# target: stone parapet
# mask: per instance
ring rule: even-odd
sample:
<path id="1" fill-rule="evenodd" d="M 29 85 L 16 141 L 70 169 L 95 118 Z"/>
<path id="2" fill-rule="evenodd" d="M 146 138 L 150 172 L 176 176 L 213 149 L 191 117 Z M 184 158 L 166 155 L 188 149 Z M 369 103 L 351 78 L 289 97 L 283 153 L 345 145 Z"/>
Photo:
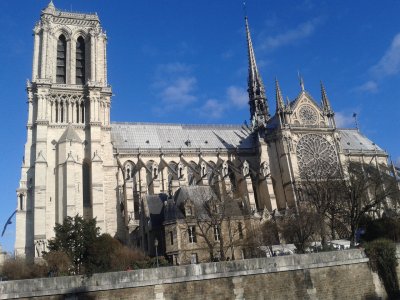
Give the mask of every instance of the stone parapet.
<path id="1" fill-rule="evenodd" d="M 315 285 L 309 274 L 315 269 L 329 268 L 343 267 L 343 274 L 331 273 L 346 279 L 353 266 L 360 272 L 359 268 L 362 267 L 363 280 L 370 277 L 370 282 L 362 283 L 368 285 L 373 289 L 372 277 L 367 266 L 368 259 L 362 250 L 347 250 L 343 251 L 327 252 L 312 254 L 283 256 L 270 258 L 261 258 L 224 262 L 157 268 L 159 269 L 146 269 L 122 272 L 114 272 L 99 274 L 95 274 L 91 277 L 75 276 L 0 282 L 0 299 L 9 299 L 35 297 L 55 297 L 59 295 L 104 293 L 106 291 L 121 289 L 129 289 L 131 294 L 140 293 L 144 287 L 151 287 L 158 299 L 169 299 L 162 296 L 163 291 L 168 292 L 172 286 L 183 283 L 188 285 L 203 284 L 198 282 L 204 280 L 204 284 L 221 280 L 227 285 L 226 288 L 231 289 L 230 284 L 234 287 L 231 292 L 233 297 L 246 297 L 246 278 L 252 277 L 262 279 L 266 275 L 274 277 L 276 273 L 294 274 L 305 271 L 308 275 L 307 291 Z M 218 287 L 224 290 L 225 286 Z M 331 270 L 324 272 L 329 274 Z M 315 276 L 314 281 L 319 279 Z M 337 279 L 331 278 L 332 282 Z"/>

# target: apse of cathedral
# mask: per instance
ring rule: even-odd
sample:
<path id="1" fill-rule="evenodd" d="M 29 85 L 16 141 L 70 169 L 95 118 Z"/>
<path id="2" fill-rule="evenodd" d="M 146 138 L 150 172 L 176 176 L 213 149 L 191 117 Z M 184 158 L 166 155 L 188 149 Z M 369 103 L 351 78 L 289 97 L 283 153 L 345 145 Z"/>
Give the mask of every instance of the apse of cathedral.
<path id="1" fill-rule="evenodd" d="M 195 226 L 179 229 L 186 217 L 201 211 L 201 203 L 212 198 L 230 197 L 231 205 L 228 213 L 237 219 L 238 236 L 246 225 L 245 211 L 256 217 L 293 208 L 296 204 L 295 183 L 318 169 L 321 175 L 339 172 L 348 160 L 371 161 L 385 165 L 388 157 L 384 151 L 356 129 L 340 129 L 336 127 L 334 110 L 322 83 L 320 96 L 317 102 L 306 90 L 301 78 L 298 96 L 292 100 L 285 100 L 276 80 L 276 112 L 271 116 L 269 106 L 273 103 L 266 98 L 265 88 L 257 65 L 247 17 L 245 18 L 248 58 L 248 88 L 250 115 L 249 125 L 191 125 L 187 124 L 119 123 L 109 121 L 112 90 L 107 77 L 107 37 L 96 14 L 73 13 L 60 10 L 51 2 L 41 13 L 40 19 L 34 28 L 34 40 L 32 78 L 27 83 L 28 108 L 27 135 L 20 182 L 17 191 L 17 224 L 15 248 L 17 254 L 40 258 L 48 240 L 54 237 L 53 229 L 56 223 L 62 223 L 65 217 L 79 214 L 85 218 L 95 218 L 102 233 L 107 233 L 150 254 L 154 253 L 154 241 L 158 238 L 162 252 L 178 261 L 187 240 L 190 247 L 189 260 L 195 260 Z"/>

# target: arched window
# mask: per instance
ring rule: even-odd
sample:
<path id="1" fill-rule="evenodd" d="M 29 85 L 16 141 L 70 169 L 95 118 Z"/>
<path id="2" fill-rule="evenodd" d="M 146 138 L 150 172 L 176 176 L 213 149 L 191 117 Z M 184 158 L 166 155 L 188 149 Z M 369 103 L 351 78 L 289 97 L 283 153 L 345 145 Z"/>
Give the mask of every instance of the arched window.
<path id="1" fill-rule="evenodd" d="M 62 101 L 60 104 L 60 121 L 62 124 L 65 120 L 64 119 L 64 104 Z"/>
<path id="2" fill-rule="evenodd" d="M 59 121 L 59 110 L 58 112 L 59 107 L 59 103 L 57 102 L 56 101 L 55 108 L 55 122 L 58 123 Z"/>
<path id="3" fill-rule="evenodd" d="M 20 201 L 19 206 L 20 210 L 24 210 L 24 196 L 25 195 L 21 194 L 19 196 L 19 203 Z"/>
<path id="4" fill-rule="evenodd" d="M 77 102 L 75 103 L 76 109 L 76 123 L 79 123 L 80 117 L 79 110 L 80 106 L 79 102 Z"/>
<path id="5" fill-rule="evenodd" d="M 84 123 L 85 121 L 85 107 L 83 101 L 80 106 L 81 108 L 81 123 Z"/>
<path id="6" fill-rule="evenodd" d="M 65 84 L 66 82 L 66 39 L 64 35 L 60 35 L 57 45 L 57 63 L 56 78 L 56 82 Z"/>
<path id="7" fill-rule="evenodd" d="M 80 85 L 84 85 L 85 83 L 85 43 L 84 38 L 80 37 L 77 39 L 76 48 L 76 84 Z"/>

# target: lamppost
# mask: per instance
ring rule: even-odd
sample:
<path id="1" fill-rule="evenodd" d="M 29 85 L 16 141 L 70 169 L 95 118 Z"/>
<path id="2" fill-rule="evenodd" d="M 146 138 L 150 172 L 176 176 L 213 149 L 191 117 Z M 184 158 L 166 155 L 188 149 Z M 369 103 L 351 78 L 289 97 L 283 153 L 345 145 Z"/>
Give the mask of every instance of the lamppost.
<path id="1" fill-rule="evenodd" d="M 154 243 L 156 252 L 156 256 L 157 268 L 159 268 L 158 253 L 158 240 L 159 239 L 155 238 Z"/>

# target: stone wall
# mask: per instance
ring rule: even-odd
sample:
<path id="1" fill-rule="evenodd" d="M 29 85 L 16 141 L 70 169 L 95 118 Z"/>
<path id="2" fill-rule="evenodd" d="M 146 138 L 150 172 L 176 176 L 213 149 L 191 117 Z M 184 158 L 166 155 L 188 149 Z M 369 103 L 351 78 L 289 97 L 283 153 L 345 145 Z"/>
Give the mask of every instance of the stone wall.
<path id="1" fill-rule="evenodd" d="M 374 299 L 383 296 L 382 287 L 376 275 L 371 272 L 364 252 L 360 250 L 347 250 L 341 251 L 312 254 L 253 259 L 215 263 L 211 263 L 111 273 L 96 274 L 88 278 L 79 276 L 49 278 L 4 282 L 0 282 L 0 299 L 25 298 L 37 297 L 37 299 L 214 299 Z"/>

